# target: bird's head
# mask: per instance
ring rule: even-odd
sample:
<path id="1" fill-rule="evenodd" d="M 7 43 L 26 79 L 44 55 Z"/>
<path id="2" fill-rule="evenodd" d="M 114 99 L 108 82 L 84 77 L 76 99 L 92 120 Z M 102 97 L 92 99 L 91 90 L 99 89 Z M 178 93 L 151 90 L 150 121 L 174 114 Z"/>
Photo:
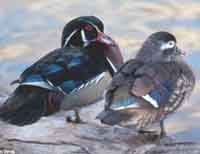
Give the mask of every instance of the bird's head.
<path id="1" fill-rule="evenodd" d="M 158 62 L 156 61 L 163 62 L 167 62 L 176 61 L 176 60 L 181 58 L 185 53 L 177 47 L 177 42 L 175 36 L 168 32 L 160 31 L 162 32 L 157 32 L 150 35 L 145 42 L 144 42 L 142 47 L 136 56 L 136 58 L 137 58 L 146 62 Z"/>
<path id="2" fill-rule="evenodd" d="M 67 47 L 71 46 L 78 47 L 85 47 L 89 45 L 90 43 L 95 41 L 99 35 L 99 33 L 103 33 L 104 29 L 104 26 L 102 21 L 96 17 L 92 16 L 82 16 L 77 18 L 76 18 L 67 23 L 64 28 L 62 34 L 61 47 Z"/>
<path id="3" fill-rule="evenodd" d="M 82 16 L 72 20 L 68 23 L 65 26 L 63 30 L 62 35 L 61 47 L 76 47 L 83 48 L 93 46 L 102 47 L 106 50 L 102 50 L 107 58 L 108 58 L 109 63 L 111 63 L 117 68 L 123 63 L 123 59 L 120 50 L 118 46 L 113 39 L 104 33 L 104 25 L 102 21 L 98 18 L 94 16 Z"/>

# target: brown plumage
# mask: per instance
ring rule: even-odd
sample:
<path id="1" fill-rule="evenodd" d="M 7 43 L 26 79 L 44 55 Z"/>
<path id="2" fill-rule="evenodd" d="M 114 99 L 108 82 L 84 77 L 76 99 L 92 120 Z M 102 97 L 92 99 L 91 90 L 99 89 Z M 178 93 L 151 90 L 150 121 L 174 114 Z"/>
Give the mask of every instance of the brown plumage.
<path id="1" fill-rule="evenodd" d="M 169 41 L 177 42 L 172 36 L 171 38 L 169 33 L 165 32 L 159 32 L 153 34 L 147 39 L 138 53 L 135 59 L 130 60 L 124 64 L 118 72 L 113 78 L 111 83 L 107 89 L 105 97 L 106 102 L 104 111 L 97 116 L 103 123 L 111 125 L 134 126 L 140 131 L 148 130 L 153 124 L 160 123 L 161 131 L 161 135 L 165 135 L 163 120 L 171 113 L 177 110 L 177 109 L 191 93 L 195 84 L 195 78 L 191 69 L 182 58 L 180 49 L 178 49 L 176 45 L 167 47 Z M 149 52 L 151 52 L 153 56 L 149 57 Z M 164 55 L 166 51 L 169 55 Z M 147 48 L 149 44 L 151 48 Z"/>

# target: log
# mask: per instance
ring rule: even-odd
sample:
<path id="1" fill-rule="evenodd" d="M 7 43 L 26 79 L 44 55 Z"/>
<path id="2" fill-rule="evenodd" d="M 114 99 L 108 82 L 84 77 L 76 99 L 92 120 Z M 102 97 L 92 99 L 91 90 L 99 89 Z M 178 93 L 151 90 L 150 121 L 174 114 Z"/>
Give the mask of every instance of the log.
<path id="1" fill-rule="evenodd" d="M 181 141 L 177 141 L 168 137 L 161 139 L 144 136 L 140 135 L 134 130 L 129 128 L 115 127 L 106 126 L 101 124 L 97 121 L 95 119 L 87 121 L 88 117 L 84 117 L 84 123 L 80 124 L 74 124 L 65 122 L 65 117 L 66 113 L 63 111 L 48 117 L 43 118 L 34 124 L 22 127 L 18 127 L 1 122 L 0 135 L 0 150 L 9 150 L 15 154 L 160 154 L 164 153 L 171 154 L 200 154 L 200 147 L 199 143 L 187 142 Z M 91 113 L 90 109 L 84 109 L 80 115 L 84 115 L 86 111 Z M 96 107 L 96 104 L 94 104 L 92 108 Z M 103 103 L 99 103 L 100 105 Z"/>
<path id="2" fill-rule="evenodd" d="M 118 127 L 116 126 L 112 127 L 101 124 L 98 120 L 95 119 L 96 115 L 103 109 L 104 101 L 102 100 L 83 108 L 81 111 L 81 116 L 84 123 L 78 124 L 67 123 L 65 117 L 71 112 L 61 111 L 51 116 L 44 117 L 34 124 L 22 127 L 13 126 L 0 121 L 0 154 L 189 154 L 200 154 L 200 144 L 194 142 L 178 141 L 169 137 L 164 138 L 160 140 L 157 136 L 146 136 L 138 134 L 134 129 Z M 79 102 L 92 101 L 102 96 L 103 90 L 97 89 L 101 92 L 97 92 L 92 89 L 87 93 L 84 88 L 84 92 L 79 94 L 80 97 L 76 97 L 66 98 L 62 105 L 66 108 L 68 103 L 74 100 Z M 92 93 L 96 96 L 88 98 L 88 95 Z M 100 87 L 103 89 L 107 84 L 109 80 L 105 80 L 105 86 Z M 4 98 L 0 98 L 0 100 L 5 100 Z M 82 97 L 83 93 L 86 97 Z"/>

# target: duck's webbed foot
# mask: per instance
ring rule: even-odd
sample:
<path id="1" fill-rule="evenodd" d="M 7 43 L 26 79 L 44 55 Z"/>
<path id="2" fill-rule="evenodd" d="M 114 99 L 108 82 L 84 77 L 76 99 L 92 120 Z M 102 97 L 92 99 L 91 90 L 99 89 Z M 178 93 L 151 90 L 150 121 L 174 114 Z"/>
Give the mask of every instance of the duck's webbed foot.
<path id="1" fill-rule="evenodd" d="M 81 120 L 79 113 L 79 111 L 77 108 L 76 110 L 75 108 L 74 113 L 73 115 L 69 115 L 66 117 L 66 121 L 72 123 L 77 123 L 75 124 L 82 123 L 84 122 Z"/>
<path id="2" fill-rule="evenodd" d="M 140 137 L 141 136 L 142 138 L 146 138 L 147 141 L 155 141 L 159 139 L 160 139 L 160 135 L 159 132 L 155 131 L 141 130 L 138 131 Z"/>
<path id="3" fill-rule="evenodd" d="M 163 119 L 162 122 L 161 120 L 159 124 L 160 126 L 160 130 L 158 131 L 159 130 L 155 131 L 157 130 L 154 131 L 150 130 L 152 131 L 146 130 L 144 130 L 142 129 L 138 131 L 139 135 L 144 137 L 148 139 L 149 140 L 153 141 L 158 140 L 160 140 L 167 136 L 164 126 L 164 124 Z"/>

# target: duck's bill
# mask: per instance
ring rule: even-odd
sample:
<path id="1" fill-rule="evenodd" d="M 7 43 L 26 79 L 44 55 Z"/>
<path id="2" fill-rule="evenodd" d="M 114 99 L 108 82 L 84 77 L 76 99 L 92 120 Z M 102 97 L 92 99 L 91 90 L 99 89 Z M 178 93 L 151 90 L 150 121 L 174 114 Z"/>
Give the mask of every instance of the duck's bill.
<path id="1" fill-rule="evenodd" d="M 186 54 L 186 52 L 177 47 L 176 50 L 176 54 L 185 56 Z"/>
<path id="2" fill-rule="evenodd" d="M 110 46 L 115 45 L 115 43 L 109 36 L 104 33 L 100 32 L 98 32 L 98 35 L 96 41 L 103 44 Z"/>

